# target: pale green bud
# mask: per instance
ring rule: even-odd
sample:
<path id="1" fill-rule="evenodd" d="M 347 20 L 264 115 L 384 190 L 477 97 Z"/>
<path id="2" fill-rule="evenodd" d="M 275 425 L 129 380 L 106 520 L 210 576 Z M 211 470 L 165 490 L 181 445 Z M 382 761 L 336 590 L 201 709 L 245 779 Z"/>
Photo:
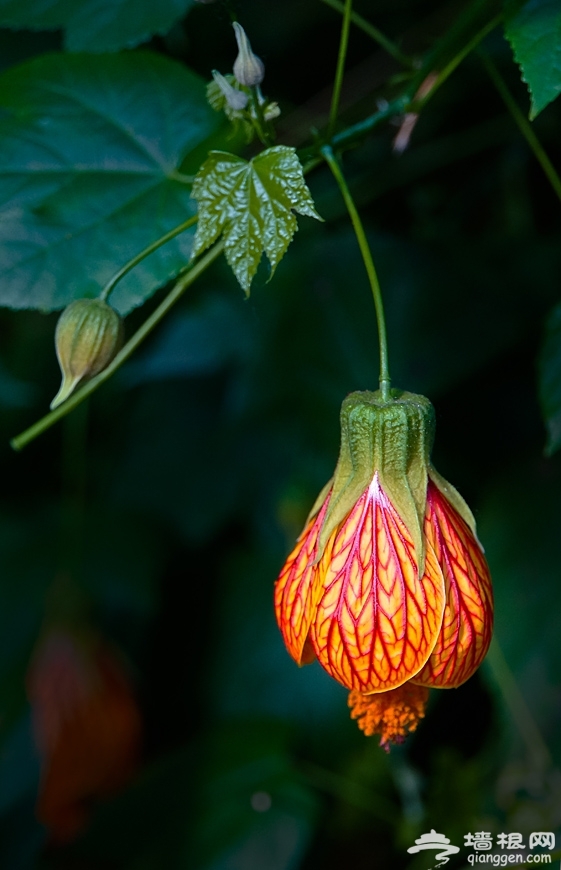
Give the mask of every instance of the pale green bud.
<path id="1" fill-rule="evenodd" d="M 122 343 L 123 333 L 122 321 L 117 312 L 106 303 L 98 299 L 80 299 L 70 303 L 62 313 L 57 324 L 55 336 L 55 347 L 62 374 L 62 382 L 59 391 L 51 403 L 52 410 L 65 401 L 82 381 L 92 378 L 106 368 L 118 351 Z"/>
<path id="2" fill-rule="evenodd" d="M 236 111 L 240 111 L 246 108 L 248 101 L 248 97 L 246 93 L 237 89 L 220 73 L 214 70 L 212 74 L 215 82 L 230 108 Z"/>
<path id="3" fill-rule="evenodd" d="M 259 85 L 263 80 L 265 72 L 265 68 L 261 59 L 254 54 L 246 34 L 243 28 L 238 22 L 233 22 L 239 52 L 233 67 L 234 74 L 238 82 L 242 85 L 249 87 L 253 87 Z"/>

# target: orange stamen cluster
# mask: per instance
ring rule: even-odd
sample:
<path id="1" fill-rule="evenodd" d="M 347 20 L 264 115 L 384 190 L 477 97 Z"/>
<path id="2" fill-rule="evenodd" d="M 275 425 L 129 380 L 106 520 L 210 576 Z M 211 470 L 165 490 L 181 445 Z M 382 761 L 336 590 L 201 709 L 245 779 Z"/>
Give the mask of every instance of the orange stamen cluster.
<path id="1" fill-rule="evenodd" d="M 380 745 L 388 752 L 391 743 L 402 743 L 409 732 L 414 732 L 424 715 L 429 692 L 427 688 L 408 682 L 397 688 L 383 693 L 366 695 L 354 690 L 350 692 L 348 700 L 351 718 L 356 719 L 359 727 L 367 736 L 380 735 Z"/>

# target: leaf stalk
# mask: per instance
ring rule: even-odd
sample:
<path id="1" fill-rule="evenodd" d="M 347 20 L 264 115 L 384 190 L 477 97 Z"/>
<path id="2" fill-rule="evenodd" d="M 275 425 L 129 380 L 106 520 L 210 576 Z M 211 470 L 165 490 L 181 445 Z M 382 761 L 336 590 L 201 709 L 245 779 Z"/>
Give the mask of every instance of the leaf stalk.
<path id="1" fill-rule="evenodd" d="M 197 223 L 198 216 L 195 214 L 186 221 L 177 226 L 142 250 L 142 251 L 130 260 L 110 278 L 100 293 L 99 297 L 102 301 L 106 301 L 116 285 L 124 276 L 143 260 L 160 247 Z"/>

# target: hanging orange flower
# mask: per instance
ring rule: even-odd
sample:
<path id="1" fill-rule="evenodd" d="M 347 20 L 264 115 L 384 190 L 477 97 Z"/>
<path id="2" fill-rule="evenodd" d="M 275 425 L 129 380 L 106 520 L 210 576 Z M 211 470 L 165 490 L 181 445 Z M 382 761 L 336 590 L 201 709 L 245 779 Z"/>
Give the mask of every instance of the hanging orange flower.
<path id="1" fill-rule="evenodd" d="M 301 536 L 281 572 L 275 588 L 275 614 L 289 653 L 301 665 L 317 659 L 332 677 L 350 689 L 351 715 L 367 735 L 378 733 L 385 748 L 414 731 L 424 714 L 429 687 L 448 688 L 459 686 L 473 674 L 485 656 L 491 639 L 493 611 L 489 570 L 476 534 L 474 518 L 460 495 L 429 464 L 434 430 L 434 411 L 425 397 L 404 393 L 385 403 L 379 393 L 364 392 L 348 395 L 341 410 L 342 439 L 340 456 L 334 477 L 320 495 Z"/>
<path id="2" fill-rule="evenodd" d="M 140 713 L 125 673 L 112 649 L 92 635 L 62 628 L 50 630 L 41 640 L 28 673 L 27 688 L 32 710 L 35 737 L 41 760 L 41 777 L 36 811 L 38 818 L 49 831 L 53 841 L 60 843 L 72 841 L 86 825 L 93 802 L 111 796 L 124 786 L 132 776 L 138 763 L 141 735 Z"/>

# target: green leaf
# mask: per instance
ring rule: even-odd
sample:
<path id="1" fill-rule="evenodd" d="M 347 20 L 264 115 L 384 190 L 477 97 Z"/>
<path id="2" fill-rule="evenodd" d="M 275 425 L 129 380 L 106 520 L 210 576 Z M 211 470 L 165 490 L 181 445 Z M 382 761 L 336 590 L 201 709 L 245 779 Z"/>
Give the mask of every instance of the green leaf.
<path id="1" fill-rule="evenodd" d="M 539 392 L 542 411 L 548 434 L 546 453 L 550 456 L 561 447 L 561 305 L 557 305 L 551 313 L 546 326 L 546 331 L 539 361 Z"/>
<path id="2" fill-rule="evenodd" d="M 223 233 L 227 260 L 243 289 L 248 292 L 264 251 L 271 265 L 272 274 L 285 253 L 298 226 L 293 211 L 321 220 L 315 209 L 311 194 L 304 180 L 302 169 L 294 148 L 286 146 L 273 146 L 248 162 L 228 152 L 213 151 L 200 169 L 193 185 L 192 194 L 199 204 L 199 221 L 193 248 L 193 257 L 207 248 Z"/>
<path id="3" fill-rule="evenodd" d="M 561 5 L 558 0 L 527 0 L 507 4 L 505 24 L 506 36 L 512 47 L 516 60 L 522 71 L 522 77 L 530 89 L 532 104 L 530 118 L 534 119 L 545 107 L 561 93 Z"/>
<path id="4" fill-rule="evenodd" d="M 137 52 L 118 56 L 48 55 L 10 70 L 0 77 L 0 303 L 14 308 L 58 309 L 78 297 L 95 296 L 114 272 L 146 246 L 188 218 L 194 211 L 186 178 L 178 171 L 193 171 L 201 159 L 192 152 L 201 147 L 221 122 L 206 102 L 202 80 L 174 62 L 149 53 Z M 185 265 L 191 253 L 192 233 L 184 233 L 147 258 L 118 285 L 110 301 L 123 314 L 140 304 Z"/>
<path id="5" fill-rule="evenodd" d="M 156 3 L 143 0 L 27 0 L 23 3 L 19 0 L 0 0 L 0 26 L 38 30 L 65 28 L 65 47 L 71 51 L 84 51 L 95 52 L 114 51 L 139 44 L 154 35 L 166 33 L 194 4 L 194 0 L 160 0 Z"/>

